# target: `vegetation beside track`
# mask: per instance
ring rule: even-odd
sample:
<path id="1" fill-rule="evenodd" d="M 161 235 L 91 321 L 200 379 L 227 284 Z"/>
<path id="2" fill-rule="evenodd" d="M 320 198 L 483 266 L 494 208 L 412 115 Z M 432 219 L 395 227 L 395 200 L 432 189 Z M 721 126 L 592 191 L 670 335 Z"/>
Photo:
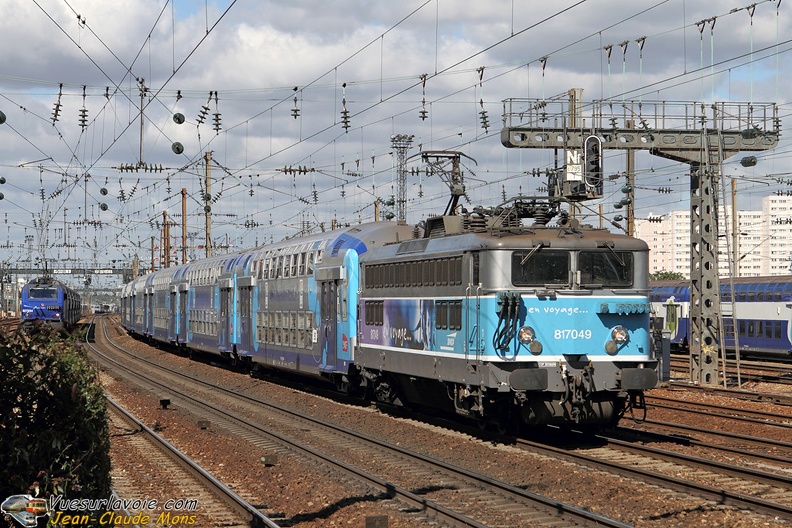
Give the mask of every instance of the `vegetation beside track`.
<path id="1" fill-rule="evenodd" d="M 105 498 L 110 496 L 110 443 L 104 395 L 97 375 L 80 343 L 84 331 L 79 331 L 67 338 L 43 326 L 31 335 L 15 333 L 0 336 L 0 466 L 0 501 L 11 495 L 26 494 L 47 499 L 51 495 L 62 495 L 66 498 Z"/>

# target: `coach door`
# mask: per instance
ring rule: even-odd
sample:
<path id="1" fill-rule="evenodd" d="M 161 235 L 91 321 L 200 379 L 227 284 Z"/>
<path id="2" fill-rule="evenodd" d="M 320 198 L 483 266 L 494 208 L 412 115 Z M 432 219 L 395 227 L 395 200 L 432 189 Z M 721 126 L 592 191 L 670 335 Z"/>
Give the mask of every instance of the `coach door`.
<path id="1" fill-rule="evenodd" d="M 154 287 L 145 287 L 145 324 L 144 326 L 146 335 L 153 335 L 153 321 L 154 311 L 156 307 L 155 304 Z"/>
<path id="2" fill-rule="evenodd" d="M 169 312 L 168 316 L 169 320 L 168 331 L 168 337 L 171 342 L 175 342 L 178 330 L 179 312 L 178 294 L 176 285 L 171 285 L 169 291 Z"/>
<path id="3" fill-rule="evenodd" d="M 233 337 L 233 304 L 234 300 L 233 289 L 233 278 L 220 279 L 220 315 L 221 327 L 219 339 L 219 347 L 221 351 L 231 351 L 231 340 Z"/>
<path id="4" fill-rule="evenodd" d="M 322 355 L 322 365 L 325 370 L 333 370 L 336 364 L 337 356 L 338 299 L 339 286 L 343 277 L 344 268 L 340 267 L 317 269 L 317 279 L 319 284 L 321 317 L 320 340 Z"/>
<path id="5" fill-rule="evenodd" d="M 188 297 L 189 287 L 188 283 L 183 283 L 178 285 L 179 306 L 178 331 L 177 341 L 183 343 L 187 343 L 187 331 L 189 315 L 188 306 Z"/>
<path id="6" fill-rule="evenodd" d="M 252 320 L 253 293 L 255 285 L 255 278 L 251 277 L 241 277 L 238 279 L 237 312 L 239 315 L 239 341 L 245 351 L 250 352 L 254 351 L 254 340 L 253 333 L 254 323 Z"/>

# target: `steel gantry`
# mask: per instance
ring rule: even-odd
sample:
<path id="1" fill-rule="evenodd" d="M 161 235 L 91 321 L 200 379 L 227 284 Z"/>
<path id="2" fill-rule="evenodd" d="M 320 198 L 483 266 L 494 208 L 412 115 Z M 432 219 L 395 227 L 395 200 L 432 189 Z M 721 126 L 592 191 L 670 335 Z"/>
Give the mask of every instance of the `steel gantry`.
<path id="1" fill-rule="evenodd" d="M 780 122 L 776 103 L 716 102 L 594 101 L 584 106 L 579 99 L 579 88 L 551 99 L 505 99 L 501 142 L 508 148 L 546 148 L 580 152 L 587 137 L 598 136 L 602 149 L 618 149 L 630 152 L 644 149 L 657 156 L 688 164 L 690 168 L 691 256 L 690 268 L 691 284 L 690 315 L 691 326 L 690 351 L 690 378 L 693 383 L 712 386 L 718 383 L 719 361 L 719 340 L 722 316 L 719 297 L 718 250 L 718 189 L 722 161 L 743 151 L 765 151 L 777 146 L 780 133 Z"/>

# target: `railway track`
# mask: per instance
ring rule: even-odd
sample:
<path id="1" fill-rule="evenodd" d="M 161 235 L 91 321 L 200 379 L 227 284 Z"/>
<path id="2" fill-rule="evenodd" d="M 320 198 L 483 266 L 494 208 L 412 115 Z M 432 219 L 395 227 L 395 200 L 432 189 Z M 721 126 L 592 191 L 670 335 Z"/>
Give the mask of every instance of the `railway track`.
<path id="1" fill-rule="evenodd" d="M 759 424 L 760 425 L 792 430 L 792 415 L 755 410 L 738 408 L 702 402 L 697 402 L 649 394 L 646 398 L 646 403 L 652 407 L 670 409 L 677 411 L 686 412 L 709 416 Z"/>
<path id="2" fill-rule="evenodd" d="M 757 471 L 719 463 L 705 459 L 600 436 L 604 440 L 604 445 L 572 449 L 559 448 L 543 442 L 519 440 L 518 445 L 533 452 L 539 451 L 548 455 L 566 459 L 575 463 L 655 484 L 664 488 L 691 494 L 710 501 L 785 519 L 792 518 L 792 491 L 790 477 Z"/>
<path id="3" fill-rule="evenodd" d="M 741 383 L 752 382 L 770 383 L 782 385 L 792 385 L 792 363 L 787 362 L 783 363 L 748 360 L 740 360 L 739 376 Z M 738 376 L 737 361 L 732 359 L 727 359 L 725 365 L 729 383 L 733 385 L 737 384 Z M 688 372 L 689 368 L 689 360 L 677 357 L 671 357 L 671 369 L 677 372 Z"/>
<path id="4" fill-rule="evenodd" d="M 178 484 L 183 497 L 172 497 L 174 509 L 169 510 L 167 504 L 158 503 L 151 509 L 127 510 L 133 517 L 139 513 L 147 515 L 152 524 L 190 524 L 217 525 L 226 527 L 277 528 L 277 525 L 202 468 L 112 399 L 108 398 L 111 428 L 125 436 L 124 446 L 136 456 L 157 468 L 156 480 L 167 480 Z M 115 492 L 133 503 L 139 498 L 138 492 L 128 480 L 121 478 L 114 481 Z M 201 509 L 200 520 L 196 511 L 199 504 Z"/>
<path id="5" fill-rule="evenodd" d="M 773 403 L 780 405 L 792 405 L 792 394 L 774 393 L 745 390 L 745 389 L 704 386 L 692 384 L 690 382 L 672 381 L 667 384 L 673 389 L 692 391 L 704 393 L 710 393 L 748 401 L 764 402 Z"/>
<path id="6" fill-rule="evenodd" d="M 379 491 L 383 499 L 397 499 L 425 516 L 438 520 L 449 526 L 485 527 L 490 525 L 458 510 L 474 505 L 477 511 L 490 508 L 507 509 L 512 517 L 532 526 L 599 526 L 625 527 L 623 523 L 577 508 L 490 478 L 399 447 L 363 434 L 328 423 L 170 370 L 165 373 L 166 380 L 156 381 L 136 368 L 114 363 L 114 368 L 127 369 L 126 374 L 141 378 L 141 382 L 157 386 L 160 391 L 167 389 L 183 406 L 188 405 L 204 416 L 211 414 L 213 423 L 237 434 L 273 453 L 296 452 L 359 481 Z M 412 491 L 416 479 L 422 483 L 416 489 L 443 490 L 452 497 L 440 504 Z M 320 445 L 322 449 L 313 448 L 303 440 L 295 440 L 287 435 L 273 432 L 273 421 L 279 422 L 278 429 L 299 430 L 301 438 Z M 376 475 L 349 460 L 367 461 L 364 466 L 376 469 Z M 246 412 L 233 413 L 223 410 L 231 405 Z M 249 416 L 267 415 L 267 424 Z M 409 486 L 397 483 L 408 475 Z M 160 369 L 164 368 L 149 364 L 145 368 Z M 202 387 L 191 394 L 187 394 L 195 386 Z M 106 356 L 101 361 L 115 361 Z M 333 446 L 333 453 L 327 453 L 329 446 Z M 382 479 L 381 474 L 388 474 L 390 478 Z"/>

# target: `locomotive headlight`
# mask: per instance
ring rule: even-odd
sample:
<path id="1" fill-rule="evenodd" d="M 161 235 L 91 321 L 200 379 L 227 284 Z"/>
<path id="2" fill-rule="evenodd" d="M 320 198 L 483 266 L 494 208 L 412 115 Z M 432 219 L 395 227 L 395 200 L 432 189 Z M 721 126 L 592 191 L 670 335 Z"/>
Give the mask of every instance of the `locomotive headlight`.
<path id="1" fill-rule="evenodd" d="M 605 350 L 610 355 L 615 355 L 619 352 L 619 347 L 624 344 L 629 340 L 629 335 L 627 329 L 620 324 L 612 329 L 611 334 L 612 339 L 605 344 Z"/>
<path id="2" fill-rule="evenodd" d="M 543 347 L 541 343 L 536 340 L 536 335 L 534 329 L 529 326 L 522 326 L 518 332 L 518 338 L 521 343 L 528 346 L 529 350 L 533 355 L 537 355 L 541 354 Z"/>
<path id="3" fill-rule="evenodd" d="M 620 345 L 627 342 L 629 338 L 628 332 L 626 328 L 620 325 L 613 328 L 611 334 L 612 338 L 615 343 Z"/>
<path id="4" fill-rule="evenodd" d="M 533 328 L 529 326 L 524 326 L 519 329 L 518 334 L 518 338 L 521 343 L 528 345 L 534 341 L 535 337 L 535 332 Z"/>

